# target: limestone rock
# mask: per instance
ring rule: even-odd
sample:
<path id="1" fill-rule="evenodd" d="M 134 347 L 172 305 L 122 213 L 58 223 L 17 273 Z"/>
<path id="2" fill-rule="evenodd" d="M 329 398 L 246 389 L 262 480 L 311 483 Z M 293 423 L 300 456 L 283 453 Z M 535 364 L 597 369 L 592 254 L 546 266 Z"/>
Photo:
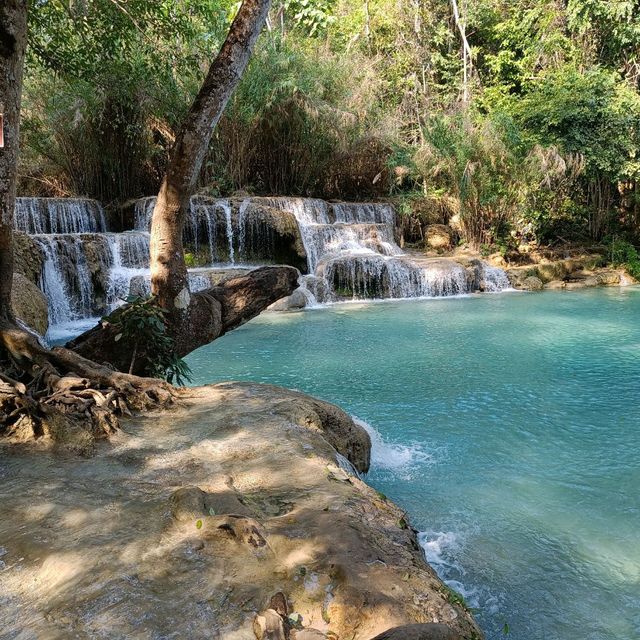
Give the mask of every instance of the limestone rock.
<path id="1" fill-rule="evenodd" d="M 266 533 L 260 524 L 254 519 L 238 515 L 231 514 L 210 520 L 217 529 L 226 533 L 239 542 L 258 548 L 266 546 Z"/>
<path id="2" fill-rule="evenodd" d="M 30 236 L 22 232 L 14 231 L 14 271 L 22 274 L 32 283 L 37 284 L 42 271 L 44 259 L 37 242 Z"/>
<path id="3" fill-rule="evenodd" d="M 302 288 L 298 288 L 290 295 L 272 304 L 268 309 L 272 311 L 290 311 L 303 309 L 307 306 L 308 300 L 307 296 Z"/>
<path id="4" fill-rule="evenodd" d="M 545 285 L 545 289 L 556 290 L 561 290 L 566 288 L 566 284 L 564 281 L 560 280 L 554 280 L 549 282 Z"/>
<path id="5" fill-rule="evenodd" d="M 98 447 L 90 465 L 60 491 L 69 466 L 52 459 L 43 465 L 42 452 L 19 448 L 7 460 L 10 475 L 29 468 L 30 480 L 17 492 L 10 482 L 0 486 L 0 517 L 4 533 L 21 562 L 2 577 L 10 580 L 11 616 L 5 616 L 3 631 L 7 637 L 18 637 L 26 627 L 37 638 L 51 636 L 52 620 L 72 619 L 57 631 L 59 637 L 94 637 L 98 627 L 107 640 L 141 637 L 174 637 L 195 640 L 247 640 L 253 637 L 281 639 L 289 630 L 291 640 L 321 640 L 322 636 L 368 640 L 391 628 L 434 621 L 445 623 L 466 640 L 484 637 L 467 610 L 449 598 L 440 580 L 427 563 L 405 513 L 354 475 L 337 473 L 336 450 L 363 461 L 368 439 L 343 412 L 309 396 L 273 386 L 248 383 L 226 383 L 184 390 L 174 408 L 135 417 L 116 447 Z M 182 485 L 173 501 L 180 512 L 206 510 L 192 522 L 164 518 L 171 494 Z M 222 509 L 234 509 L 240 500 L 248 515 L 207 513 L 210 504 Z M 251 546 L 252 526 L 268 543 L 261 547 Z M 16 513 L 34 514 L 27 528 Z M 41 546 L 33 540 L 47 540 L 47 557 L 43 560 Z M 288 599 L 294 610 L 285 617 Z"/>
<path id="6" fill-rule="evenodd" d="M 351 417 L 339 407 L 307 395 L 290 390 L 287 395 L 294 402 L 284 402 L 279 404 L 279 410 L 292 421 L 318 430 L 334 448 L 348 459 L 358 472 L 364 473 L 368 471 L 370 463 L 371 445 L 371 440 L 365 429 L 355 423 Z"/>
<path id="7" fill-rule="evenodd" d="M 281 617 L 274 609 L 266 609 L 258 614 L 254 621 L 253 628 L 255 636 L 257 640 L 285 640 L 285 635 L 283 622 Z"/>
<path id="8" fill-rule="evenodd" d="M 542 261 L 536 265 L 536 270 L 539 278 L 544 282 L 549 282 L 555 280 L 563 280 L 570 272 L 567 264 L 563 261 L 557 261 L 553 262 L 547 261 Z"/>
<path id="9" fill-rule="evenodd" d="M 48 304 L 46 298 L 39 288 L 34 284 L 25 276 L 20 273 L 14 273 L 13 279 L 12 298 L 12 304 L 17 317 L 34 330 L 41 335 L 45 334 L 48 328 Z"/>
<path id="10" fill-rule="evenodd" d="M 170 506 L 173 517 L 179 521 L 186 521 L 195 519 L 206 514 L 206 507 L 205 503 L 207 494 L 198 487 L 184 487 L 175 491 L 170 498 Z"/>
<path id="11" fill-rule="evenodd" d="M 308 629 L 296 630 L 292 630 L 290 634 L 290 640 L 324 640 L 328 637 L 322 632 L 312 628 L 306 628 Z"/>
<path id="12" fill-rule="evenodd" d="M 406 625 L 390 629 L 376 636 L 371 640 L 463 640 L 462 636 L 457 633 L 447 626 L 442 624 L 415 624 L 411 625 Z"/>
<path id="13" fill-rule="evenodd" d="M 521 288 L 532 291 L 538 291 L 543 289 L 544 285 L 541 279 L 536 276 L 527 276 L 521 283 Z"/>
<path id="14" fill-rule="evenodd" d="M 425 234 L 425 243 L 427 248 L 440 251 L 448 251 L 453 247 L 454 241 L 454 233 L 451 227 L 440 224 L 431 224 L 426 227 Z"/>
<path id="15" fill-rule="evenodd" d="M 492 266 L 503 268 L 507 268 L 507 262 L 505 258 L 501 253 L 495 253 L 490 255 L 486 258 L 486 262 Z"/>

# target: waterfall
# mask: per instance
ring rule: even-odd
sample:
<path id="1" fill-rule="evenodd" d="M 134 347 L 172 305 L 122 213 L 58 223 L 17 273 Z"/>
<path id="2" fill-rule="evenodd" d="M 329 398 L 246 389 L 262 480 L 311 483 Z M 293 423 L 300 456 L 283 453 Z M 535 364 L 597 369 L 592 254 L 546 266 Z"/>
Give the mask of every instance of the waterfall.
<path id="1" fill-rule="evenodd" d="M 134 230 L 141 231 L 149 231 L 154 207 L 156 202 L 156 196 L 151 196 L 139 199 L 135 202 L 134 211 Z"/>
<path id="2" fill-rule="evenodd" d="M 228 248 L 229 261 L 231 264 L 235 264 L 234 248 L 233 239 L 233 230 L 231 214 L 231 207 L 228 201 L 225 202 L 218 205 L 223 209 L 225 218 L 226 234 L 227 238 Z"/>
<path id="3" fill-rule="evenodd" d="M 37 243 L 44 257 L 43 267 L 40 279 L 40 287 L 48 298 L 50 323 L 54 325 L 92 316 L 95 311 L 96 299 L 93 280 L 87 257 L 87 247 L 92 246 L 99 262 L 103 263 L 104 248 L 101 241 L 101 234 L 44 234 L 33 236 Z"/>
<path id="4" fill-rule="evenodd" d="M 248 208 L 251 201 L 248 199 L 244 199 L 241 203 L 238 210 L 238 252 L 241 257 L 245 257 L 247 252 L 246 245 L 246 235 L 247 213 Z"/>
<path id="5" fill-rule="evenodd" d="M 366 255 L 346 255 L 328 258 L 321 263 L 317 273 L 325 279 L 331 289 L 338 297 L 355 299 L 388 298 L 436 297 L 460 295 L 469 292 L 466 270 L 458 263 L 448 260 L 441 260 L 425 266 L 414 264 L 404 257 L 389 257 L 373 254 Z"/>
<path id="6" fill-rule="evenodd" d="M 506 273 L 503 269 L 489 265 L 486 263 L 482 263 L 482 274 L 481 272 L 482 281 L 481 290 L 488 292 L 498 292 L 511 288 L 511 284 Z"/>
<path id="7" fill-rule="evenodd" d="M 30 234 L 60 234 L 105 232 L 106 228 L 106 222 L 102 206 L 96 200 L 76 198 L 30 198 L 23 197 L 16 198 L 15 211 L 15 229 Z"/>
<path id="8" fill-rule="evenodd" d="M 44 237 L 38 239 L 38 243 L 43 253 L 44 261 L 40 283 L 40 287 L 47 297 L 49 308 L 49 320 L 51 324 L 58 324 L 72 320 L 72 314 L 69 302 L 70 295 L 67 286 L 67 282 L 63 275 L 57 248 L 53 239 Z"/>
<path id="9" fill-rule="evenodd" d="M 301 290 L 310 305 L 348 299 L 434 297 L 458 295 L 474 291 L 501 291 L 511 287 L 505 271 L 477 260 L 464 267 L 452 259 L 437 259 L 405 254 L 395 242 L 395 213 L 391 205 L 384 203 L 328 203 L 319 199 L 280 197 L 244 198 L 239 201 L 197 195 L 191 198 L 184 233 L 185 248 L 202 267 L 189 272 L 190 287 L 195 291 L 208 287 L 213 280 L 209 269 L 249 262 L 265 262 L 302 256 L 301 242 L 307 257 L 307 275 L 300 279 Z M 97 201 L 86 199 L 18 198 L 16 202 L 16 227 L 32 236 L 40 249 L 43 264 L 39 284 L 49 300 L 50 324 L 59 325 L 105 314 L 120 305 L 130 292 L 132 278 L 143 285 L 134 287 L 137 293 L 150 291 L 149 249 L 150 239 L 149 229 L 156 198 L 146 197 L 135 202 L 133 230 L 114 234 L 108 230 L 103 209 Z"/>
<path id="10" fill-rule="evenodd" d="M 106 307 L 109 312 L 121 305 L 129 294 L 130 281 L 134 276 L 148 274 L 150 235 L 145 232 L 132 231 L 119 234 L 113 233 L 107 235 L 110 258 L 106 296 Z"/>
<path id="11" fill-rule="evenodd" d="M 225 225 L 226 254 L 230 263 L 235 265 L 234 232 L 232 218 L 232 207 L 229 200 L 197 195 L 193 195 L 190 200 L 190 205 L 183 235 L 184 243 L 197 254 L 202 246 L 208 247 L 208 264 L 212 265 L 218 262 L 218 226 Z M 156 196 L 139 199 L 136 203 L 134 210 L 135 229 L 139 231 L 146 231 L 150 229 L 152 215 L 156 200 Z"/>
<path id="12" fill-rule="evenodd" d="M 321 200 L 297 198 L 264 198 L 268 206 L 291 212 L 297 221 L 307 257 L 308 271 L 323 280 L 327 288 L 318 299 L 346 299 L 436 297 L 466 294 L 477 289 L 485 291 L 498 291 L 511 287 L 506 274 L 500 269 L 481 263 L 482 267 L 474 279 L 480 282 L 470 282 L 466 268 L 453 260 L 415 258 L 404 253 L 395 241 L 395 211 L 389 203 L 327 203 Z M 312 294 L 311 287 L 319 288 L 317 279 L 301 280 L 301 287 Z"/>
<path id="13" fill-rule="evenodd" d="M 337 203 L 332 206 L 333 216 L 336 222 L 341 222 L 350 224 L 359 223 L 378 223 L 390 226 L 395 225 L 395 212 L 392 206 L 388 204 L 370 203 Z"/>

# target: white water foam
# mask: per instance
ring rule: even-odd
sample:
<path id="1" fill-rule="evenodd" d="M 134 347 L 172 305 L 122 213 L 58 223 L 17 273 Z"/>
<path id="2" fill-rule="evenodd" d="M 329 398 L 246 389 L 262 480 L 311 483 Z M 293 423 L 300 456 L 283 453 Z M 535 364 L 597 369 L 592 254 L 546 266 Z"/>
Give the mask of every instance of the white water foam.
<path id="1" fill-rule="evenodd" d="M 378 431 L 370 424 L 356 416 L 352 416 L 355 423 L 365 429 L 370 437 L 372 446 L 371 457 L 371 467 L 394 472 L 404 477 L 414 472 L 419 465 L 432 463 L 432 456 L 424 450 L 423 445 L 416 443 L 405 445 L 386 442 Z"/>
<path id="2" fill-rule="evenodd" d="M 500 612 L 500 602 L 498 598 L 486 590 L 472 585 L 460 558 L 464 554 L 465 540 L 462 534 L 451 531 L 446 532 L 431 530 L 418 533 L 418 541 L 425 555 L 427 561 L 445 584 L 461 595 L 468 606 L 474 609 L 480 609 L 484 615 L 494 616 Z"/>

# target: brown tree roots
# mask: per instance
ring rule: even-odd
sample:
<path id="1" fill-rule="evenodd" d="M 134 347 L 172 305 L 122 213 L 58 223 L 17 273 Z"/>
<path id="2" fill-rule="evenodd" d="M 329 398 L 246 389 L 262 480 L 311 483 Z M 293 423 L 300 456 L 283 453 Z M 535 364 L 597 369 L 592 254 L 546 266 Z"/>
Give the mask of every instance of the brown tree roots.
<path id="1" fill-rule="evenodd" d="M 124 374 L 95 363 L 67 349 L 58 347 L 51 350 L 42 347 L 34 336 L 8 318 L 0 323 L 0 435 L 11 442 L 43 441 L 85 454 L 90 453 L 96 440 L 105 438 L 119 429 L 119 417 L 153 407 L 166 406 L 177 398 L 178 391 L 163 381 Z"/>

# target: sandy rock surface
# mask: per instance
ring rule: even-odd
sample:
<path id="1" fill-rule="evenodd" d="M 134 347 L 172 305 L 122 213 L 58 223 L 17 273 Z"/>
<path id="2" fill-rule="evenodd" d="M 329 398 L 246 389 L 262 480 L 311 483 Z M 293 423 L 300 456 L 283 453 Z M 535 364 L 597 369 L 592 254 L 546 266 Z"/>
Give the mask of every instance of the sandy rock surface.
<path id="1" fill-rule="evenodd" d="M 469 614 L 454 601 L 424 559 L 403 512 L 355 476 L 337 450 L 361 470 L 368 466 L 370 437 L 338 408 L 305 395 L 270 386 L 246 383 L 226 383 L 187 391 L 183 405 L 169 412 L 133 419 L 111 443 L 101 444 L 94 458 L 61 457 L 29 447 L 0 448 L 0 639 L 47 640 L 75 638 L 152 639 L 168 638 L 251 640 L 265 628 L 280 629 L 277 617 L 287 609 L 283 631 L 287 637 L 368 640 L 395 626 L 419 623 L 446 623 L 455 638 L 483 638 Z"/>

